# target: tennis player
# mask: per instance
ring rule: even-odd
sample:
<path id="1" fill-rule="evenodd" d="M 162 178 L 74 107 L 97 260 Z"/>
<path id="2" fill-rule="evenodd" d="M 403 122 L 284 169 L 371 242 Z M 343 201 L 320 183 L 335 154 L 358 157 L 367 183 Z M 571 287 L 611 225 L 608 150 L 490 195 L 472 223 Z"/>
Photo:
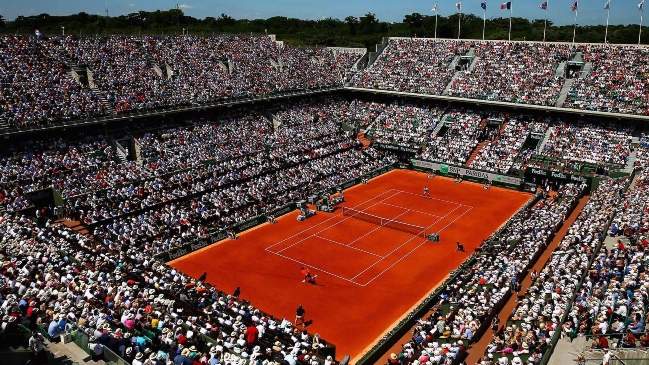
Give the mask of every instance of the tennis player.
<path id="1" fill-rule="evenodd" d="M 426 186 L 424 186 L 423 192 L 423 196 L 428 199 L 432 199 L 429 193 L 429 188 Z"/>
<path id="2" fill-rule="evenodd" d="M 317 274 L 312 276 L 308 268 L 305 268 L 304 265 L 301 269 L 301 273 L 304 277 L 305 278 L 301 281 L 304 283 L 310 283 L 314 284 L 316 283 L 315 279 L 316 279 L 318 275 Z"/>

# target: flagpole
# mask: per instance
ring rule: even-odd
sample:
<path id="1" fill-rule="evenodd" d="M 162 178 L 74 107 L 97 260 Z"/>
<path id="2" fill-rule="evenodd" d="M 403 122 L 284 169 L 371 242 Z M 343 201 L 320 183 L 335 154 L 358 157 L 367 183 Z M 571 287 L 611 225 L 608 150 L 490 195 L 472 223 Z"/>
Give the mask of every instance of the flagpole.
<path id="1" fill-rule="evenodd" d="M 438 16 L 438 2 L 436 2 L 435 9 L 436 14 L 435 23 L 435 40 L 437 37 L 437 32 Z"/>
<path id="2" fill-rule="evenodd" d="M 640 45 L 641 41 L 641 35 L 643 20 L 643 15 L 644 9 L 643 4 L 644 6 L 644 0 L 642 0 L 641 4 L 642 6 L 640 10 L 641 10 L 640 22 L 639 35 L 638 41 L 638 45 Z"/>
<path id="3" fill-rule="evenodd" d="M 607 42 L 607 37 L 609 25 L 610 9 L 610 0 L 607 3 L 607 18 L 606 22 L 605 39 L 605 45 Z"/>
<path id="4" fill-rule="evenodd" d="M 512 14 L 513 4 L 513 0 L 511 0 L 510 7 L 510 9 L 509 28 L 508 40 L 511 41 L 511 37 L 512 23 Z"/>
<path id="5" fill-rule="evenodd" d="M 486 9 L 483 9 L 483 26 L 482 39 L 484 42 L 485 38 L 485 34 L 486 20 Z"/>
<path id="6" fill-rule="evenodd" d="M 462 1 L 459 2 L 460 6 L 460 10 L 458 18 L 458 40 L 460 39 L 461 29 L 461 25 L 462 7 Z"/>
<path id="7" fill-rule="evenodd" d="M 573 31 L 573 37 L 572 41 L 573 45 L 575 43 L 576 29 L 578 13 L 578 5 L 577 3 L 577 8 L 575 10 L 575 17 Z"/>
<path id="8" fill-rule="evenodd" d="M 545 3 L 546 3 L 545 10 L 546 15 L 545 19 L 544 28 L 543 43 L 545 43 L 546 39 L 546 35 L 547 23 L 548 15 L 547 8 L 549 4 L 548 5 L 549 1 L 550 0 L 546 0 Z"/>

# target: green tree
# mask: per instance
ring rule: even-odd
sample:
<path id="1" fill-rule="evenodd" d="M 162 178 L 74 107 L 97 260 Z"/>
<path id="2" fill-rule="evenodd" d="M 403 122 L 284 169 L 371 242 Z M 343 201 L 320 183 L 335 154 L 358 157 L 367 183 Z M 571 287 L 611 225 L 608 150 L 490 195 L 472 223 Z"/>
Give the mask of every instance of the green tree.
<path id="1" fill-rule="evenodd" d="M 349 31 L 351 35 L 355 36 L 357 31 L 357 27 L 359 23 L 359 19 L 353 16 L 348 16 L 345 18 L 345 22 L 349 28 Z"/>
<path id="2" fill-rule="evenodd" d="M 420 13 L 412 13 L 414 14 L 406 15 L 404 18 L 403 23 L 408 23 L 411 29 L 413 28 L 417 29 L 421 28 L 423 24 L 424 18 Z"/>

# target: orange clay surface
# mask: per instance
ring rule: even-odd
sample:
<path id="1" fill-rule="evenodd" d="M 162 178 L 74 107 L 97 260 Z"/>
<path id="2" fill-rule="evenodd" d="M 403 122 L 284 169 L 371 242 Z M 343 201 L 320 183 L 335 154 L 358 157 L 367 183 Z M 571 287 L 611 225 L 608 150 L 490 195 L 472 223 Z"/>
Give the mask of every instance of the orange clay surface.
<path id="1" fill-rule="evenodd" d="M 402 170 L 396 170 L 371 180 L 370 185 L 359 185 L 346 190 L 344 206 L 398 221 L 426 227 L 427 231 L 440 233 L 441 242 L 433 243 L 419 236 L 342 215 L 340 206 L 332 213 L 318 212 L 316 216 L 301 222 L 297 221 L 298 210 L 280 218 L 277 224 L 265 224 L 241 234 L 238 240 L 226 240 L 168 263 L 195 278 L 207 271 L 207 281 L 221 290 L 231 294 L 240 285 L 242 297 L 264 312 L 293 320 L 297 306 L 301 303 L 306 311 L 305 320 L 314 322 L 308 327 L 310 333 L 319 333 L 322 338 L 336 345 L 338 359 L 348 353 L 355 360 L 360 356 L 414 306 L 465 260 L 476 247 L 520 208 L 532 195 L 494 187 L 485 191 L 480 184 L 465 182 L 455 185 L 452 179 L 440 177 L 429 179 L 425 173 Z M 318 274 L 317 285 L 302 283 L 301 265 L 307 266 L 312 274 Z M 428 186 L 432 200 L 422 197 L 423 186 Z M 458 240 L 469 253 L 455 252 Z"/>

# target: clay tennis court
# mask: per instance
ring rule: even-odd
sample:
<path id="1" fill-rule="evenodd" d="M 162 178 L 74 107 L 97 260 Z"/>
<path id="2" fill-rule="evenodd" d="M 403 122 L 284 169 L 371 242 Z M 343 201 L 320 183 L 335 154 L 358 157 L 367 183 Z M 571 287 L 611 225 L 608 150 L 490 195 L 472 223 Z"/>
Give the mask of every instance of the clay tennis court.
<path id="1" fill-rule="evenodd" d="M 168 263 L 196 278 L 207 271 L 207 281 L 229 294 L 240 285 L 243 298 L 249 300 L 258 308 L 279 317 L 294 319 L 295 310 L 301 303 L 306 310 L 305 320 L 314 320 L 308 328 L 310 333 L 317 333 L 337 346 L 337 358 L 349 354 L 353 360 L 361 355 L 403 316 L 442 282 L 449 272 L 457 268 L 480 243 L 510 217 L 530 198 L 530 194 L 494 187 L 485 191 L 481 185 L 467 182 L 455 185 L 452 179 L 437 177 L 430 179 L 422 172 L 396 170 L 371 180 L 370 185 L 359 185 L 345 191 L 345 207 L 355 209 L 343 215 L 340 207 L 333 213 L 318 212 L 316 216 L 301 222 L 297 221 L 298 211 L 279 218 L 277 224 L 266 224 L 241 234 L 238 240 L 227 240 Z M 309 266 L 312 274 L 318 274 L 317 285 L 302 283 L 301 265 Z M 427 241 L 420 227 L 428 233 L 440 233 L 440 243 Z M 469 253 L 455 252 L 458 240 Z M 424 185 L 430 188 L 431 199 L 423 198 Z M 385 218 L 383 227 L 373 216 Z"/>

